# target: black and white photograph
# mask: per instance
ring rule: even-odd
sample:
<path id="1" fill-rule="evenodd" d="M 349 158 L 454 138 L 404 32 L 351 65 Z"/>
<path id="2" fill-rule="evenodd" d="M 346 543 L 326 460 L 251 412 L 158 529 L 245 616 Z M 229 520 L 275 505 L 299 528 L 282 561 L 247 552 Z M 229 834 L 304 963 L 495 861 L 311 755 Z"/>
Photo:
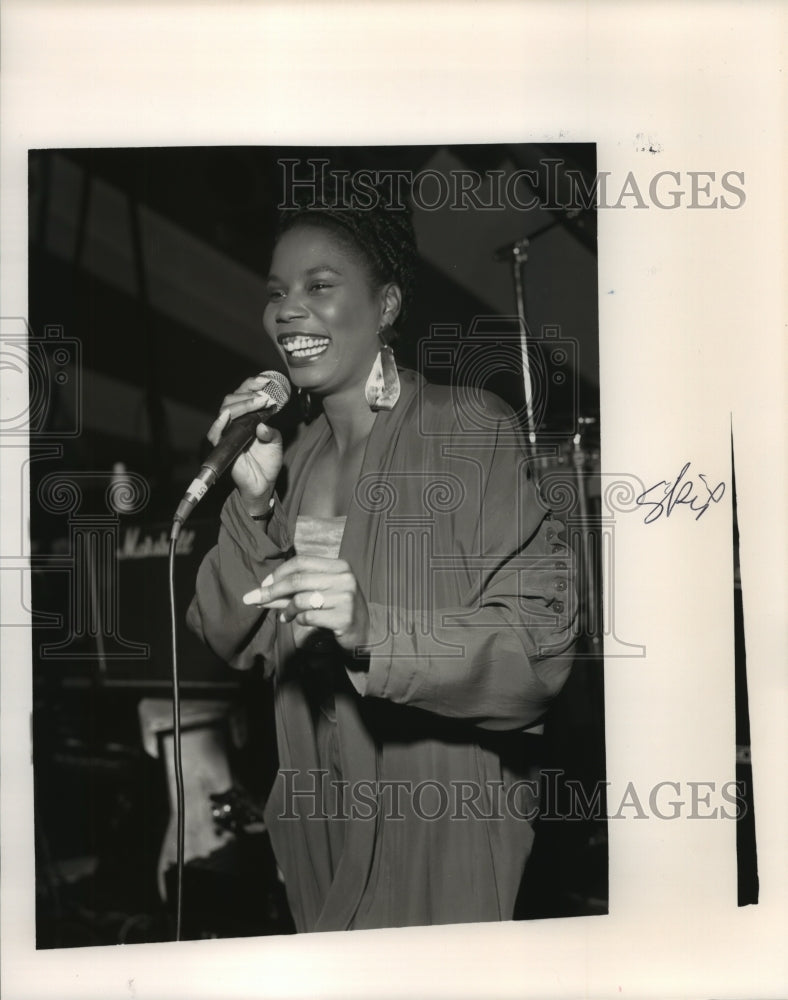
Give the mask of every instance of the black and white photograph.
<path id="1" fill-rule="evenodd" d="M 11 1000 L 440 997 L 785 997 L 788 802 L 779 790 L 788 747 L 785 629 L 786 581 L 784 66 L 785 7 L 777 3 L 433 2 L 336 3 L 6 0 L 0 12 L 0 454 L 2 486 L 0 557 L 0 991 Z"/>
<path id="2" fill-rule="evenodd" d="M 607 911 L 601 574 L 595 168 L 594 145 L 46 150 L 30 152 L 30 357 L 37 361 L 31 448 L 47 447 L 31 466 L 37 942 L 41 948 L 601 914 Z M 168 551 L 173 546 L 178 702 L 173 710 Z"/>

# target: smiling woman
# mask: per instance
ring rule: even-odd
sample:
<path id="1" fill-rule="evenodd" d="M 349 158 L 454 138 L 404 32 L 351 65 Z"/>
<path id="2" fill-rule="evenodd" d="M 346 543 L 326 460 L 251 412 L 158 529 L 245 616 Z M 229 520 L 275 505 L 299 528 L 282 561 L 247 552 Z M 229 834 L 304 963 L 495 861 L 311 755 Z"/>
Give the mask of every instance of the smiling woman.
<path id="1" fill-rule="evenodd" d="M 409 214 L 403 210 L 354 210 L 333 204 L 284 212 L 271 264 L 263 327 L 278 348 L 294 386 L 319 398 L 320 413 L 284 452 L 279 432 L 263 424 L 232 470 L 236 487 L 222 511 L 218 543 L 200 567 L 189 623 L 212 649 L 237 668 L 260 664 L 274 686 L 280 771 L 266 807 L 266 820 L 298 930 L 325 930 L 510 919 L 532 840 L 536 789 L 526 730 L 537 725 L 569 673 L 575 609 L 569 551 L 558 535 L 562 528 L 540 504 L 514 415 L 496 396 L 429 385 L 414 372 L 396 368 L 390 346 L 411 296 L 416 248 Z M 209 435 L 215 443 L 229 420 L 267 404 L 266 379 L 256 377 L 227 396 Z"/>
<path id="2" fill-rule="evenodd" d="M 380 346 L 370 331 L 379 331 L 391 323 L 399 311 L 400 297 L 398 286 L 391 282 L 375 288 L 358 253 L 350 250 L 339 236 L 313 224 L 301 223 L 283 234 L 276 246 L 269 283 L 269 299 L 264 316 L 265 330 L 279 348 L 288 365 L 294 384 L 301 388 L 329 392 L 365 380 Z"/>

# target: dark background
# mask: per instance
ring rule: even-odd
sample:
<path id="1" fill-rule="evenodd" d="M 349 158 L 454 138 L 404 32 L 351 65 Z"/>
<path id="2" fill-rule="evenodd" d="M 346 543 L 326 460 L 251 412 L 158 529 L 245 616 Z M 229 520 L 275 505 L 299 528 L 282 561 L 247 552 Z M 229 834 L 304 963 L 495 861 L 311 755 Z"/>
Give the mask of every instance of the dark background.
<path id="1" fill-rule="evenodd" d="M 34 573 L 34 732 L 39 948 L 167 938 L 173 910 L 162 902 L 156 887 L 156 864 L 168 817 L 168 786 L 162 763 L 143 749 L 139 713 L 142 698 L 167 698 L 169 661 L 165 558 L 113 559 L 132 537 L 158 539 L 196 468 L 222 397 L 252 373 L 281 365 L 262 332 L 263 284 L 281 190 L 280 158 L 328 157 L 334 169 L 513 171 L 553 160 L 581 173 L 590 189 L 596 170 L 594 146 L 436 146 L 326 149 L 206 148 L 44 150 L 30 151 L 30 344 L 39 366 L 31 375 L 31 398 L 42 403 L 31 415 L 31 539 Z M 459 211 L 449 208 L 414 213 L 420 256 L 416 303 L 397 351 L 399 360 L 437 381 L 452 381 L 452 367 L 425 364 L 423 346 L 435 324 L 456 328 L 464 348 L 480 329 L 499 331 L 501 343 L 516 343 L 514 288 L 509 264 L 495 260 L 495 250 L 528 235 L 525 294 L 535 364 L 549 373 L 538 414 L 539 440 L 551 450 L 550 468 L 570 471 L 578 453 L 573 434 L 583 429 L 579 458 L 591 484 L 599 465 L 596 222 L 594 211 L 553 208 Z M 289 932 L 289 921 L 264 834 L 249 824 L 225 836 L 220 850 L 187 864 L 186 927 L 190 937 Z M 607 832 L 602 820 L 543 823 L 520 897 L 519 917 L 601 913 L 607 910 Z M 240 747 L 226 734 L 228 760 L 252 807 L 262 802 L 276 766 L 267 689 L 255 675 L 237 676 L 181 629 L 183 696 L 245 706 L 249 736 Z M 584 622 L 574 675 L 552 710 L 543 742 L 545 766 L 561 768 L 589 789 L 604 778 L 603 687 L 598 611 Z M 216 519 L 226 486 L 209 493 L 195 521 L 192 549 L 175 560 L 181 618 L 199 559 L 216 539 Z M 119 513 L 106 504 L 106 488 L 119 464 L 146 486 L 133 511 Z M 519 371 L 500 369 L 486 383 L 518 409 L 523 399 Z M 539 339 L 544 326 L 556 327 L 567 348 L 558 381 Z M 52 475 L 78 479 L 81 503 L 65 511 L 52 502 Z M 90 573 L 74 571 L 75 551 L 84 543 L 93 553 Z M 51 458 L 36 448 L 54 444 L 59 453 Z M 115 617 L 105 607 L 114 594 L 119 599 Z M 597 500 L 592 485 L 588 499 L 593 517 Z M 548 205 L 549 191 L 534 191 Z"/>

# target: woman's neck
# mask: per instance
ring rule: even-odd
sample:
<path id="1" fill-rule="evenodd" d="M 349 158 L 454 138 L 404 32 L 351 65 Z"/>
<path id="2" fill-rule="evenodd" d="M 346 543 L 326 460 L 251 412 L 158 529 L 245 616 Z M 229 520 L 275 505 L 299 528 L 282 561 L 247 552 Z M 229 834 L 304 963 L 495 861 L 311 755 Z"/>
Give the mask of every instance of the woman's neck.
<path id="1" fill-rule="evenodd" d="M 323 410 L 332 433 L 335 445 L 340 455 L 344 454 L 367 440 L 375 420 L 375 413 L 370 410 L 363 391 L 359 392 L 358 386 L 323 398 Z"/>

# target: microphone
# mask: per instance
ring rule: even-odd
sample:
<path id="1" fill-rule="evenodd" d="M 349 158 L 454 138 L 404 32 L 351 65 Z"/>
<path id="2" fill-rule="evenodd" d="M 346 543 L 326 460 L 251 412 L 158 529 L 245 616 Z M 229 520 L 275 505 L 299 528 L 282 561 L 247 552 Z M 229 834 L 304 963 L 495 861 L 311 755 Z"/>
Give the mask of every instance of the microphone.
<path id="1" fill-rule="evenodd" d="M 182 525 L 208 490 L 233 463 L 254 438 L 256 427 L 278 413 L 287 402 L 291 392 L 290 382 L 279 371 L 263 371 L 260 377 L 268 377 L 269 383 L 263 390 L 271 396 L 273 404 L 260 410 L 251 411 L 232 420 L 225 429 L 218 443 L 203 462 L 200 472 L 189 486 L 174 515 L 171 538 L 177 538 Z"/>

